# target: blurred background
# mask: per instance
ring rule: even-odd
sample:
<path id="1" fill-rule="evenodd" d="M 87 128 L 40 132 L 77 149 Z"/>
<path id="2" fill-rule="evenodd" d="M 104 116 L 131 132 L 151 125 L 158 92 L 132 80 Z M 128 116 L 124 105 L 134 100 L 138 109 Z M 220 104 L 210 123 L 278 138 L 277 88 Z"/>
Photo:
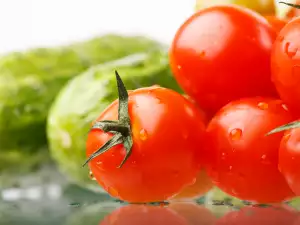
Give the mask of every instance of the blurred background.
<path id="1" fill-rule="evenodd" d="M 112 199 L 100 189 L 87 169 L 81 168 L 85 155 L 85 139 L 90 123 L 116 96 L 113 89 L 115 81 L 110 79 L 113 70 L 118 67 L 130 89 L 152 85 L 156 83 L 180 91 L 169 70 L 168 64 L 167 49 L 180 25 L 197 10 L 213 4 L 232 3 L 244 5 L 266 14 L 275 14 L 284 17 L 287 11 L 287 7 L 275 8 L 276 1 L 270 0 L 198 0 L 154 0 L 150 1 L 128 0 L 0 0 L 0 163 L 0 224 L 75 224 L 88 223 L 86 218 L 94 218 L 89 224 L 93 224 L 118 205 L 118 201 Z M 210 194 L 199 200 L 203 202 L 211 198 Z M 162 81 L 161 73 L 168 74 Z M 221 193 L 220 200 L 225 196 Z M 91 215 L 97 214 L 96 218 Z M 99 101 L 95 102 L 96 97 Z"/>

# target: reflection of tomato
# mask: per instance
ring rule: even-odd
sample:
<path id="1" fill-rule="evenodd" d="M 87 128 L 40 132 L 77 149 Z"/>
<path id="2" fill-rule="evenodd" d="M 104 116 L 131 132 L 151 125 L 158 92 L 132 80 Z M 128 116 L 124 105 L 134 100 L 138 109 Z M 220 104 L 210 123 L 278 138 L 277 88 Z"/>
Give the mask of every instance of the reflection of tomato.
<path id="1" fill-rule="evenodd" d="M 290 208 L 284 207 L 270 207 L 266 208 L 254 207 L 245 207 L 238 211 L 230 212 L 223 217 L 219 219 L 215 225 L 293 225 L 293 223 L 298 217 L 298 213 Z"/>
<path id="2" fill-rule="evenodd" d="M 290 22 L 282 29 L 277 38 L 274 44 L 271 61 L 272 71 L 272 79 L 275 85 L 280 96 L 287 104 L 290 109 L 296 113 L 296 115 L 300 116 L 300 90 L 299 86 L 300 82 L 300 40 L 299 36 L 300 28 L 300 18 L 296 18 Z"/>
<path id="3" fill-rule="evenodd" d="M 133 143 L 132 152 L 128 159 L 122 167 L 118 168 L 125 155 L 125 150 L 123 145 L 116 145 L 97 157 L 89 163 L 90 168 L 97 182 L 112 196 L 128 202 L 158 202 L 166 200 L 176 194 L 184 187 L 194 181 L 200 168 L 200 157 L 196 157 L 203 146 L 203 139 L 205 132 L 205 126 L 201 119 L 200 111 L 189 101 L 181 95 L 171 90 L 159 87 L 138 89 L 129 93 L 129 115 L 131 122 L 131 127 Z M 89 156 L 110 139 L 114 135 L 110 133 L 105 133 L 99 129 L 94 129 L 88 134 L 87 147 L 87 155 Z M 118 101 L 114 101 L 101 115 L 96 121 L 111 120 L 118 120 Z"/>
<path id="4" fill-rule="evenodd" d="M 244 200 L 254 201 L 262 203 L 267 203 L 280 202 L 290 197 L 294 196 L 283 177 L 278 170 L 278 152 L 279 146 L 283 133 L 277 133 L 266 137 L 266 133 L 280 125 L 282 125 L 291 121 L 291 117 L 281 100 L 277 100 L 266 98 L 258 97 L 256 98 L 244 99 L 230 103 L 219 111 L 209 124 L 207 130 L 209 144 L 207 150 L 207 157 L 208 173 L 216 185 L 222 190 L 229 194 Z"/>
<path id="5" fill-rule="evenodd" d="M 295 193 L 298 196 L 300 196 L 300 172 L 299 174 L 300 168 L 300 128 L 296 128 L 296 129 L 287 130 L 284 135 L 282 139 L 279 151 L 279 169 L 286 179 L 290 187 Z"/>
<path id="6" fill-rule="evenodd" d="M 264 17 L 250 10 L 235 6 L 213 6 L 199 11 L 189 18 L 179 29 L 176 34 L 170 49 L 170 64 L 176 79 L 185 92 L 195 100 L 203 110 L 212 114 L 229 102 L 243 97 L 264 96 L 277 96 L 276 90 L 270 79 L 270 57 L 272 45 L 277 35 L 275 31 Z"/>
<path id="7" fill-rule="evenodd" d="M 269 16 L 265 16 L 265 17 L 272 26 L 276 31 L 278 33 L 280 32 L 283 27 L 287 24 L 287 21 L 283 20 L 284 19 L 279 19 L 279 18 L 273 15 Z"/>
<path id="8" fill-rule="evenodd" d="M 197 198 L 202 196 L 206 193 L 211 189 L 213 185 L 205 170 L 201 170 L 198 174 L 195 183 L 186 187 L 178 194 L 174 197 L 171 199 L 176 200 L 183 200 Z"/>
<path id="9" fill-rule="evenodd" d="M 100 222 L 100 225 L 188 225 L 187 221 L 183 217 L 179 215 L 175 212 L 170 209 L 164 207 L 158 206 L 136 205 L 128 205 L 115 210 L 111 214 L 104 218 L 104 220 Z"/>
<path id="10" fill-rule="evenodd" d="M 181 202 L 179 203 L 172 203 L 167 207 L 175 211 L 180 215 L 184 217 L 188 222 L 188 225 L 214 225 L 217 219 L 210 210 L 202 206 L 198 205 L 194 203 L 187 203 Z"/>

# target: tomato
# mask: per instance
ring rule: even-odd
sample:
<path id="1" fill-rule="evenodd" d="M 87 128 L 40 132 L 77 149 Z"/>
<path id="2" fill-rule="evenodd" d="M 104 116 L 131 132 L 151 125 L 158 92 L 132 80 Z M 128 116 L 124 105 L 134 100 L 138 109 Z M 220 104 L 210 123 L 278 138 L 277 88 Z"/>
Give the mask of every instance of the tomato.
<path id="1" fill-rule="evenodd" d="M 136 205 L 128 205 L 117 209 L 107 216 L 101 221 L 99 225 L 188 225 L 187 221 L 181 216 L 177 214 L 173 210 L 163 207 L 158 206 Z"/>
<path id="2" fill-rule="evenodd" d="M 290 122 L 292 118 L 286 107 L 281 100 L 269 98 L 257 97 L 255 98 L 247 98 L 232 102 L 222 108 L 210 122 L 207 129 L 207 137 L 208 141 L 207 145 L 206 154 L 208 172 L 214 184 L 226 193 L 241 199 L 261 203 L 273 203 L 280 202 L 294 196 L 283 177 L 278 170 L 278 156 L 279 146 L 283 133 L 277 133 L 272 135 L 266 136 L 267 133 L 280 125 Z"/>
<path id="3" fill-rule="evenodd" d="M 123 144 L 119 144 L 104 152 L 89 162 L 89 167 L 97 182 L 112 196 L 125 201 L 137 203 L 148 202 L 158 202 L 167 200 L 177 193 L 186 186 L 194 182 L 201 166 L 201 150 L 204 145 L 205 129 L 205 125 L 201 118 L 201 114 L 197 107 L 184 97 L 174 91 L 160 87 L 150 87 L 135 90 L 129 93 L 128 109 L 131 129 L 127 134 L 131 134 L 133 146 L 129 155 Z M 88 133 L 87 144 L 87 156 L 89 157 L 109 140 L 119 134 L 106 133 L 100 129 L 93 129 Z M 96 121 L 114 121 L 118 119 L 118 111 L 119 101 L 115 101 L 105 109 Z M 125 158 L 126 162 L 119 169 L 119 167 Z"/>
<path id="4" fill-rule="evenodd" d="M 189 225 L 214 225 L 217 219 L 211 211 L 203 206 L 201 206 L 195 203 L 183 202 L 176 203 L 178 202 L 169 204 L 168 208 L 173 210 L 183 217 L 187 220 Z"/>
<path id="5" fill-rule="evenodd" d="M 250 10 L 235 6 L 214 6 L 199 11 L 193 15 L 180 27 L 175 36 L 169 51 L 171 68 L 176 79 L 184 91 L 195 100 L 204 111 L 214 114 L 220 108 L 231 101 L 242 97 L 265 96 L 277 96 L 276 90 L 270 79 L 271 74 L 270 67 L 270 58 L 272 45 L 277 35 L 266 19 L 262 16 Z"/>
<path id="6" fill-rule="evenodd" d="M 174 200 L 185 200 L 198 198 L 202 196 L 208 192 L 213 186 L 211 180 L 204 169 L 202 169 L 198 174 L 195 183 L 186 187 L 180 192 L 171 199 Z"/>
<path id="7" fill-rule="evenodd" d="M 296 18 L 290 22 L 283 28 L 279 34 L 277 39 L 274 44 L 271 61 L 272 73 L 272 79 L 275 85 L 280 96 L 286 103 L 290 109 L 296 116 L 300 116 L 300 91 L 299 87 L 300 81 L 300 51 L 297 50 L 300 49 L 300 41 L 299 37 L 300 27 L 300 18 Z"/>
<path id="8" fill-rule="evenodd" d="M 287 24 L 287 21 L 282 19 L 280 19 L 277 17 L 273 15 L 269 15 L 271 16 L 265 16 L 265 17 L 275 30 L 278 34 L 280 32 L 283 27 Z"/>
<path id="9" fill-rule="evenodd" d="M 245 207 L 238 211 L 234 211 L 230 212 L 218 220 L 215 225 L 280 225 L 284 224 L 289 225 L 293 225 L 293 224 L 299 216 L 297 211 L 285 206 L 277 207 L 269 207 L 265 208 L 257 207 L 253 207 Z"/>
<path id="10" fill-rule="evenodd" d="M 279 169 L 285 178 L 288 183 L 290 187 L 295 193 L 298 196 L 300 196 L 300 175 L 299 171 L 300 167 L 300 128 L 294 128 L 296 129 L 287 130 L 284 135 L 281 141 L 279 152 Z"/>

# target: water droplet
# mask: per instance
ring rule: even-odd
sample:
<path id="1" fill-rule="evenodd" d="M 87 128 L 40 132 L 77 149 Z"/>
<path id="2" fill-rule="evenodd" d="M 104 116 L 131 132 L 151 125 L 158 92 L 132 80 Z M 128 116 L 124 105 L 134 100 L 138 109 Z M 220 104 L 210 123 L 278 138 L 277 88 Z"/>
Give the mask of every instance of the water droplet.
<path id="1" fill-rule="evenodd" d="M 177 68 L 179 70 L 182 68 L 181 65 L 178 65 Z"/>
<path id="2" fill-rule="evenodd" d="M 269 109 L 268 108 L 269 105 L 267 103 L 263 102 L 259 102 L 257 106 L 259 106 L 257 107 L 263 110 Z"/>
<path id="3" fill-rule="evenodd" d="M 236 141 L 240 139 L 242 135 L 242 130 L 238 128 L 234 128 L 236 129 L 231 130 L 230 135 L 231 140 Z"/>
<path id="4" fill-rule="evenodd" d="M 288 111 L 288 109 L 286 105 L 287 104 L 282 104 L 282 108 L 287 111 Z"/>
<path id="5" fill-rule="evenodd" d="M 148 136 L 148 135 L 145 129 L 142 129 L 140 132 L 140 139 L 144 141 L 147 140 Z"/>
<path id="6" fill-rule="evenodd" d="M 295 157 L 290 158 L 293 160 L 295 160 Z"/>
<path id="7" fill-rule="evenodd" d="M 272 163 L 268 160 L 266 155 L 265 154 L 261 156 L 262 163 L 265 164 L 270 164 Z"/>
<path id="8" fill-rule="evenodd" d="M 234 166 L 229 166 L 229 171 L 231 171 L 233 167 Z"/>
<path id="9" fill-rule="evenodd" d="M 136 163 L 135 159 L 133 162 L 132 160 L 132 164 L 136 164 Z"/>
<path id="10" fill-rule="evenodd" d="M 297 53 L 298 49 L 297 47 L 293 47 L 290 42 L 287 42 L 285 46 L 285 53 L 289 56 L 287 57 L 293 58 Z"/>
<path id="11" fill-rule="evenodd" d="M 95 181 L 96 180 L 92 172 L 93 171 L 89 171 L 89 177 L 90 179 Z"/>
<path id="12" fill-rule="evenodd" d="M 116 197 L 120 196 L 119 195 L 118 191 L 114 188 L 112 187 L 108 187 L 108 192 L 111 196 Z"/>
<path id="13" fill-rule="evenodd" d="M 225 152 L 222 152 L 221 155 L 221 159 L 224 160 L 225 160 L 226 156 Z"/>
<path id="14" fill-rule="evenodd" d="M 266 159 L 266 155 L 265 154 L 261 156 L 262 159 Z"/>
<path id="15" fill-rule="evenodd" d="M 101 166 L 103 164 L 102 161 L 98 161 L 95 163 L 99 166 Z"/>

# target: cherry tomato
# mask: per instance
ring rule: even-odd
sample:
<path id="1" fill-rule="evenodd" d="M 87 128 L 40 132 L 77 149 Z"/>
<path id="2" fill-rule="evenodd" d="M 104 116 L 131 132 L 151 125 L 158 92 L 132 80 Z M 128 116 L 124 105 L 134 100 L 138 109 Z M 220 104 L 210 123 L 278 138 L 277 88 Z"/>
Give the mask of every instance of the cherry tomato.
<path id="1" fill-rule="evenodd" d="M 217 219 L 211 211 L 203 206 L 201 206 L 195 203 L 189 202 L 178 202 L 174 203 L 171 203 L 168 207 L 168 208 L 173 210 L 183 217 L 188 221 L 188 225 L 215 225 L 215 223 Z"/>
<path id="2" fill-rule="evenodd" d="M 287 21 L 282 19 L 280 19 L 277 17 L 273 15 L 268 15 L 270 16 L 265 16 L 265 17 L 275 30 L 278 34 L 280 32 L 283 27 L 287 24 Z"/>
<path id="3" fill-rule="evenodd" d="M 208 126 L 207 131 L 207 136 L 208 142 L 207 149 L 207 159 L 208 173 L 215 185 L 228 194 L 244 200 L 254 201 L 260 203 L 273 203 L 280 202 L 294 196 L 293 192 L 289 188 L 284 178 L 280 173 L 278 169 L 278 156 L 279 146 L 283 133 L 277 133 L 272 135 L 266 136 L 268 132 L 277 127 L 291 121 L 291 116 L 286 107 L 280 100 L 269 98 L 257 97 L 238 100 L 230 103 L 221 109 L 211 121 Z"/>
<path id="4" fill-rule="evenodd" d="M 214 114 L 220 108 L 231 101 L 243 97 L 266 96 L 277 96 L 276 90 L 270 79 L 271 74 L 270 67 L 270 61 L 271 49 L 277 35 L 275 31 L 264 17 L 254 12 L 247 9 L 235 6 L 213 6 L 199 11 L 192 16 L 180 27 L 175 36 L 169 52 L 170 58 L 170 64 L 176 79 L 185 92 L 195 100 L 204 111 Z"/>
<path id="5" fill-rule="evenodd" d="M 297 212 L 291 208 L 285 206 L 277 207 L 269 207 L 265 208 L 257 207 L 248 207 L 244 207 L 238 211 L 234 211 L 230 212 L 218 220 L 215 225 L 282 225 L 284 224 L 289 225 L 293 225 L 293 224 L 299 216 Z"/>
<path id="6" fill-rule="evenodd" d="M 296 129 L 287 130 L 284 135 L 281 141 L 281 143 L 279 151 L 279 169 L 286 179 L 290 187 L 294 192 L 297 196 L 300 196 L 300 172 L 299 174 L 300 168 L 300 128 L 294 128 Z"/>
<path id="7" fill-rule="evenodd" d="M 136 205 L 127 205 L 117 209 L 107 216 L 101 221 L 99 225 L 188 225 L 187 221 L 181 216 L 172 210 L 167 208 L 158 206 Z"/>
<path id="8" fill-rule="evenodd" d="M 185 200 L 198 198 L 202 196 L 210 190 L 213 186 L 212 182 L 207 173 L 203 168 L 198 174 L 195 183 L 186 187 L 180 192 L 171 199 L 174 200 Z"/>
<path id="9" fill-rule="evenodd" d="M 171 90 L 159 87 L 151 87 L 138 89 L 129 93 L 129 98 L 128 109 L 131 122 L 131 129 L 133 144 L 130 156 L 121 168 L 118 167 L 126 155 L 126 150 L 123 144 L 116 145 L 97 157 L 89 163 L 90 168 L 97 182 L 112 196 L 128 202 L 158 202 L 166 200 L 170 198 L 186 186 L 194 182 L 201 165 L 201 157 L 195 157 L 199 155 L 204 144 L 205 130 L 205 125 L 201 119 L 201 114 L 197 107 L 184 97 L 178 93 Z M 113 134 L 104 132 L 98 129 L 94 129 L 89 133 L 87 141 L 87 156 L 89 156 L 111 139 Z M 96 121 L 118 120 L 118 101 L 114 101 L 100 116 Z"/>
<path id="10" fill-rule="evenodd" d="M 300 90 L 299 86 L 300 82 L 300 40 L 299 36 L 300 28 L 300 18 L 296 18 L 290 22 L 282 29 L 277 38 L 274 44 L 271 61 L 272 73 L 272 79 L 275 85 L 280 96 L 287 104 L 291 111 L 295 113 L 295 115 L 300 116 Z"/>

